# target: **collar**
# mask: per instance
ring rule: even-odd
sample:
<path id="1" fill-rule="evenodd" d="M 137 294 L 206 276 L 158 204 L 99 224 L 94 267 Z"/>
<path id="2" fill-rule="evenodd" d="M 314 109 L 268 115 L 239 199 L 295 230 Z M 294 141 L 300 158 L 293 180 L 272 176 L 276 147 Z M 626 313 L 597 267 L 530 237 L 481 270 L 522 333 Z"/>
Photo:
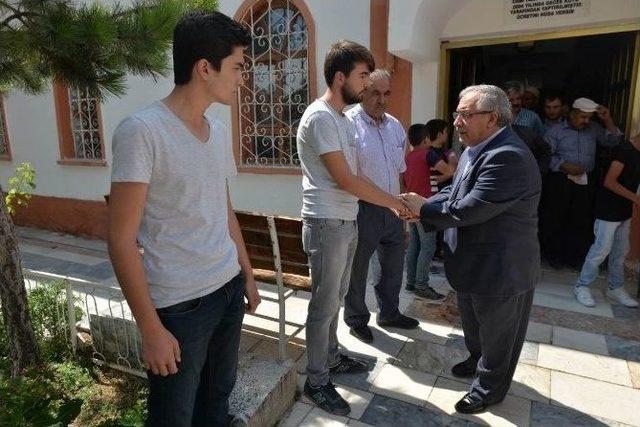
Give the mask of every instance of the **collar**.
<path id="1" fill-rule="evenodd" d="M 563 117 L 559 117 L 558 119 L 552 120 L 548 118 L 545 117 L 544 122 L 546 124 L 561 124 L 566 123 L 566 119 Z"/>
<path id="2" fill-rule="evenodd" d="M 357 114 L 369 125 L 374 126 L 381 126 L 387 124 L 388 120 L 388 116 L 387 113 L 383 113 L 382 119 L 383 120 L 379 123 L 365 111 L 361 104 L 359 104 L 354 108 L 357 108 L 356 113 Z"/>
<path id="3" fill-rule="evenodd" d="M 470 162 L 474 161 L 476 157 L 480 154 L 485 147 L 502 132 L 503 132 L 506 126 L 501 128 L 480 143 L 472 147 L 467 147 L 469 159 Z"/>

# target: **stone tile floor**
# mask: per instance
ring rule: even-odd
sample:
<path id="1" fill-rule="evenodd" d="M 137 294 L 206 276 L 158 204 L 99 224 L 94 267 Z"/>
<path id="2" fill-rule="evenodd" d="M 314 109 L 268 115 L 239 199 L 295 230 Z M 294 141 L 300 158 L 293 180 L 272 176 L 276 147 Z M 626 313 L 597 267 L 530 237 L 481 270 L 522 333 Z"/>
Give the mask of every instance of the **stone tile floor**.
<path id="1" fill-rule="evenodd" d="M 375 312 L 371 322 L 374 326 L 374 342 L 369 346 L 350 336 L 343 322 L 337 332 L 345 350 L 368 361 L 370 369 L 366 374 L 336 376 L 333 380 L 353 408 L 349 417 L 337 417 L 324 413 L 301 396 L 279 425 L 284 426 L 456 426 L 479 425 L 557 426 L 640 426 L 640 311 L 612 304 L 605 298 L 606 280 L 601 276 L 593 288 L 598 307 L 586 308 L 575 302 L 571 288 L 577 272 L 568 270 L 556 271 L 543 267 L 543 278 L 537 289 L 525 346 L 507 399 L 481 415 L 463 416 L 455 413 L 453 406 L 468 388 L 468 382 L 452 377 L 448 369 L 466 356 L 458 314 L 452 294 L 442 305 L 429 305 L 403 291 L 400 298 L 402 311 L 420 320 L 420 328 L 412 331 L 388 330 L 375 327 Z M 24 267 L 98 282 L 105 285 L 116 285 L 104 242 L 89 240 L 38 230 L 18 227 Z M 242 349 L 276 357 L 278 344 L 257 334 L 243 339 Z M 309 296 L 300 293 L 287 301 L 287 321 L 304 323 Z M 297 362 L 299 390 L 305 379 L 304 330 L 289 347 L 289 355 Z M 245 322 L 247 328 L 271 334 L 277 330 L 277 322 L 247 315 Z M 432 276 L 432 285 L 441 292 L 449 293 L 450 289 L 444 276 Z M 261 314 L 277 314 L 277 304 L 264 302 L 260 308 Z M 368 303 L 373 312 L 377 309 L 373 295 L 368 295 Z M 627 282 L 629 293 L 636 294 L 635 285 Z M 264 285 L 261 292 L 273 294 L 274 289 Z"/>

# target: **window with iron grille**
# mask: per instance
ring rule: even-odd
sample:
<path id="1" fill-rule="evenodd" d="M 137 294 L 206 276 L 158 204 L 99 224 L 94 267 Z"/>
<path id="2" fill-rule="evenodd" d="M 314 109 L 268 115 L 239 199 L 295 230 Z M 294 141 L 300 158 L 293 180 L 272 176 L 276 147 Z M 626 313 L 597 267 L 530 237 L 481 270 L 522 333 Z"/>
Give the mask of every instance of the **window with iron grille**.
<path id="1" fill-rule="evenodd" d="M 59 163 L 65 164 L 88 165 L 105 165 L 104 145 L 101 121 L 100 103 L 97 98 L 91 95 L 86 87 L 67 86 L 61 83 L 55 83 L 54 88 L 60 145 L 61 159 Z"/>
<path id="2" fill-rule="evenodd" d="M 307 22 L 293 0 L 265 0 L 256 2 L 246 9 L 240 20 L 249 27 L 252 37 L 252 44 L 245 50 L 245 65 L 242 75 L 242 84 L 238 92 L 238 139 L 241 167 L 274 168 L 299 168 L 300 163 L 296 147 L 296 134 L 299 121 L 311 98 L 309 40 L 309 32 Z"/>
<path id="3" fill-rule="evenodd" d="M 102 139 L 100 128 L 99 111 L 98 107 L 99 103 L 96 99 L 91 96 L 86 88 L 69 87 L 69 101 L 71 120 L 71 129 L 74 146 L 75 159 L 83 159 L 98 160 L 103 158 Z"/>

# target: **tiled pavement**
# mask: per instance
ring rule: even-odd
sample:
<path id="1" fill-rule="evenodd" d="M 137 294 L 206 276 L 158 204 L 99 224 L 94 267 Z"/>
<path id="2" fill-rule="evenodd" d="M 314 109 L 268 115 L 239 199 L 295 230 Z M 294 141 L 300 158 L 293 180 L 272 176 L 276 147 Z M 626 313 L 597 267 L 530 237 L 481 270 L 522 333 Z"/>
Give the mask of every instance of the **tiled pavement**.
<path id="1" fill-rule="evenodd" d="M 334 381 L 352 406 L 350 417 L 330 416 L 312 405 L 302 396 L 282 421 L 281 426 L 426 426 L 507 425 L 530 426 L 640 426 L 640 311 L 611 304 L 604 297 L 605 281 L 600 277 L 594 290 L 598 306 L 591 309 L 582 306 L 574 300 L 571 289 L 576 272 L 544 269 L 542 283 L 537 287 L 527 338 L 509 395 L 504 402 L 479 415 L 459 416 L 452 407 L 468 388 L 468 382 L 452 377 L 449 372 L 451 366 L 466 356 L 457 313 L 452 296 L 441 306 L 428 305 L 403 291 L 401 295 L 401 310 L 420 319 L 420 328 L 412 331 L 388 330 L 374 327 L 374 343 L 367 346 L 348 334 L 348 328 L 341 322 L 338 331 L 341 343 L 348 351 L 368 361 L 371 369 L 367 374 L 335 377 Z M 113 270 L 108 262 L 105 243 L 19 227 L 23 264 L 29 268 L 72 276 L 105 284 L 114 284 Z M 302 293 L 287 301 L 287 320 L 298 323 L 304 322 L 309 296 Z M 244 338 L 243 349 L 274 356 L 278 353 L 276 343 L 256 336 Z M 290 354 L 298 363 L 300 388 L 305 381 L 304 330 L 297 345 L 289 345 Z M 246 326 L 275 332 L 277 323 L 248 315 L 245 320 Z M 433 286 L 444 292 L 450 291 L 443 276 L 435 276 Z M 276 304 L 264 302 L 259 311 L 269 315 L 277 312 Z M 629 291 L 635 293 L 635 286 L 628 282 Z M 370 306 L 375 311 L 375 303 L 371 295 Z M 264 287 L 263 292 L 272 292 L 274 288 Z"/>

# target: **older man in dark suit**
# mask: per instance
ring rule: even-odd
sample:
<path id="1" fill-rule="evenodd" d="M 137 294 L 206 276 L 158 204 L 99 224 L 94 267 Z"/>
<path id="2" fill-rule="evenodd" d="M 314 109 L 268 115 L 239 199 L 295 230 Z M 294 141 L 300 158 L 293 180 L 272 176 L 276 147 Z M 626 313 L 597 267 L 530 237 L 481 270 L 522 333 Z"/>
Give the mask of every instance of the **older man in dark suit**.
<path id="1" fill-rule="evenodd" d="M 454 124 L 466 149 L 462 156 L 452 185 L 428 200 L 414 193 L 401 196 L 426 228 L 445 229 L 445 269 L 448 280 L 457 293 L 466 345 L 470 355 L 468 359 L 454 366 L 451 373 L 460 377 L 477 375 L 469 391 L 455 406 L 460 413 L 477 413 L 503 400 L 510 386 L 525 337 L 535 286 L 539 279 L 540 256 L 537 235 L 537 209 L 541 188 L 541 182 L 536 161 L 527 147 L 510 127 L 511 115 L 509 102 L 505 93 L 496 86 L 478 85 L 463 89 L 454 118 Z"/>

